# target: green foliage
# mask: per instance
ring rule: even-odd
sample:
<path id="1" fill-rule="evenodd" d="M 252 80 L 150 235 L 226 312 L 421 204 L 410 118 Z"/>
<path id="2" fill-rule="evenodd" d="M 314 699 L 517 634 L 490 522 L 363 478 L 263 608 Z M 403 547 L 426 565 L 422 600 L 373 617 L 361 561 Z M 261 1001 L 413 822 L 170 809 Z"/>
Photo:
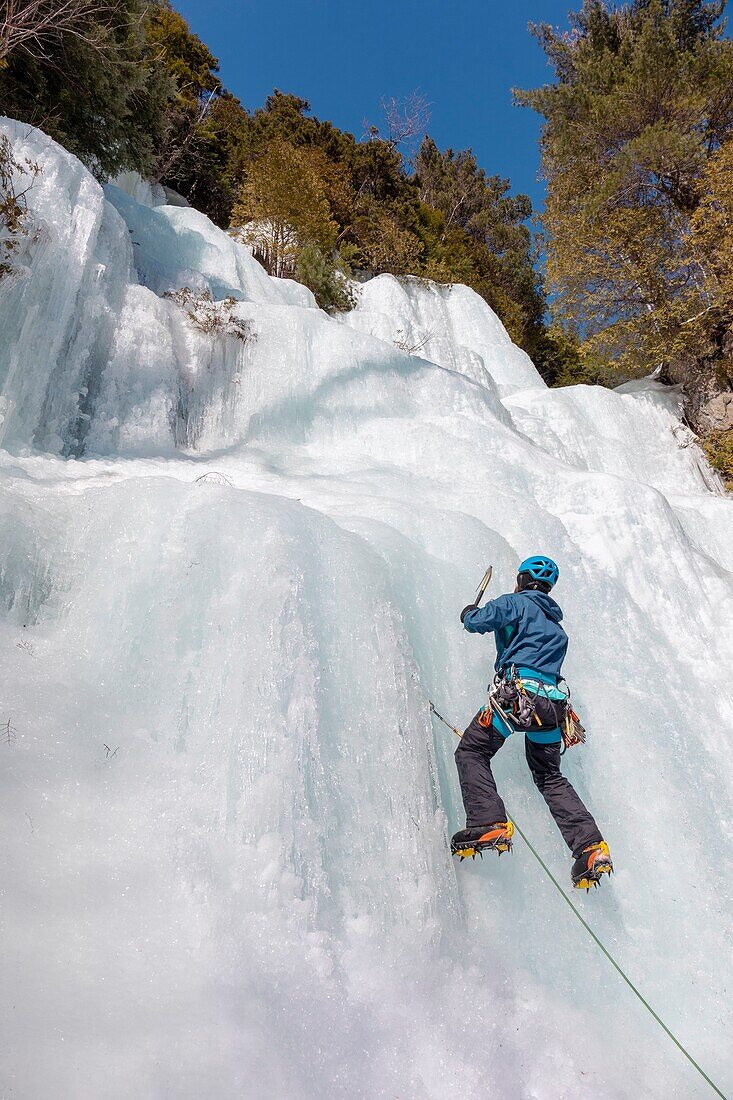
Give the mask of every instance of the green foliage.
<path id="1" fill-rule="evenodd" d="M 349 311 L 354 305 L 354 299 L 347 282 L 348 268 L 340 258 L 326 257 L 316 244 L 308 243 L 301 249 L 298 258 L 295 273 L 297 280 L 309 288 L 313 293 L 319 306 L 330 312 Z"/>
<path id="2" fill-rule="evenodd" d="M 708 327 L 717 323 L 724 329 L 730 327 L 733 322 L 733 135 L 707 161 L 700 188 L 700 202 L 691 218 L 691 247 L 707 274 L 710 302 L 696 323 Z"/>
<path id="3" fill-rule="evenodd" d="M 184 136 L 180 153 L 169 172 L 161 174 L 158 170 L 160 181 L 181 193 L 191 204 L 205 213 L 219 226 L 226 229 L 229 225 L 238 178 L 232 167 L 247 129 L 248 117 L 236 97 L 224 90 L 211 99 L 204 114 Z"/>
<path id="4" fill-rule="evenodd" d="M 167 72 L 157 61 L 146 37 L 145 20 L 149 7 L 147 0 L 122 0 L 114 12 L 97 21 L 91 19 L 87 35 L 64 34 L 48 43 L 42 56 L 35 57 L 20 48 L 9 56 L 7 65 L 0 74 L 0 95 L 5 113 L 42 128 L 80 158 L 102 179 L 123 168 L 135 168 L 145 175 L 153 168 L 154 150 L 161 141 L 165 127 L 166 105 L 173 91 Z"/>
<path id="5" fill-rule="evenodd" d="M 531 203 L 525 195 L 509 196 L 509 181 L 498 176 L 488 176 L 478 164 L 470 149 L 456 153 L 450 149 L 441 153 L 431 138 L 425 137 L 415 162 L 415 184 L 425 205 L 440 212 L 442 219 L 429 259 L 428 270 L 435 273 L 445 272 L 449 277 L 443 280 L 468 282 L 484 296 L 503 319 L 514 339 L 525 346 L 537 346 L 537 339 L 543 328 L 544 302 L 539 281 L 532 264 L 530 232 L 525 223 L 531 214 Z"/>
<path id="6" fill-rule="evenodd" d="M 147 38 L 155 54 L 176 82 L 176 100 L 197 107 L 202 95 L 207 92 L 214 93 L 221 91 L 221 83 L 217 76 L 218 62 L 203 42 L 191 32 L 184 18 L 172 8 L 166 0 L 153 6 L 149 12 L 146 29 Z"/>
<path id="7" fill-rule="evenodd" d="M 678 354 L 703 354 L 719 326 L 724 306 L 709 249 L 703 249 L 693 218 L 706 192 L 706 165 L 733 132 L 733 42 L 721 37 L 722 2 L 705 3 L 700 0 L 638 0 L 615 7 L 601 0 L 587 0 L 572 18 L 572 33 L 562 35 L 545 25 L 533 28 L 557 74 L 555 83 L 533 91 L 517 93 L 518 100 L 545 115 L 542 142 L 544 174 L 548 182 L 548 199 L 544 221 L 548 246 L 548 276 L 557 321 L 583 331 L 585 354 L 645 370 Z"/>
<path id="8" fill-rule="evenodd" d="M 362 197 L 356 207 L 348 238 L 352 243 L 361 268 L 371 273 L 388 273 L 396 276 L 422 273 L 421 254 L 421 241 L 417 234 L 405 225 L 400 215 L 400 211 L 391 204 L 381 203 L 373 197 Z"/>
<path id="9" fill-rule="evenodd" d="M 108 7 L 87 36 L 59 33 L 41 57 L 15 51 L 0 78 L 6 111 L 40 126 L 82 158 L 100 178 L 130 167 L 175 189 L 216 222 L 244 237 L 271 274 L 296 275 L 312 289 L 321 307 L 338 311 L 351 305 L 343 272 L 353 270 L 361 277 L 386 272 L 472 286 L 496 310 L 513 338 L 528 350 L 540 367 L 559 377 L 562 344 L 545 337 L 543 289 L 534 269 L 527 197 L 509 195 L 509 181 L 483 172 L 470 150 L 442 152 L 426 137 L 411 175 L 399 151 L 392 119 L 386 141 L 375 127 L 365 142 L 312 115 L 307 100 L 275 90 L 262 107 L 250 113 L 221 85 L 217 59 L 166 0 L 120 0 L 112 16 Z"/>
<path id="10" fill-rule="evenodd" d="M 231 174 L 243 181 L 251 177 L 252 168 L 275 142 L 284 141 L 291 146 L 317 150 L 332 168 L 332 177 L 324 184 L 337 234 L 336 243 L 342 255 L 347 249 L 354 268 L 368 274 L 416 275 L 447 283 L 460 282 L 474 287 L 499 314 L 514 338 L 532 352 L 543 329 L 544 299 L 532 262 L 531 235 L 525 223 L 532 210 L 525 196 L 509 197 L 509 181 L 485 175 L 470 151 L 440 153 L 434 143 L 427 138 L 418 155 L 414 177 L 407 174 L 400 155 L 391 142 L 376 138 L 363 142 L 309 115 L 309 104 L 301 98 L 275 91 L 263 107 L 246 118 L 231 164 Z M 455 210 L 455 197 L 467 190 L 469 194 Z"/>
<path id="11" fill-rule="evenodd" d="M 582 384 L 610 387 L 619 384 L 619 379 L 613 367 L 600 361 L 583 348 L 576 335 L 557 326 L 550 326 L 539 334 L 535 353 L 536 357 L 535 362 L 541 362 L 543 367 L 542 376 L 549 386 L 566 386 Z"/>
<path id="12" fill-rule="evenodd" d="M 354 305 L 345 278 L 347 269 L 342 256 L 336 249 L 338 226 L 337 217 L 347 215 L 354 202 L 349 175 L 343 166 L 333 161 L 315 144 L 295 145 L 276 133 L 257 157 L 249 162 L 246 173 L 238 190 L 231 220 L 240 237 L 252 246 L 254 254 L 271 274 L 281 277 L 295 276 L 313 291 L 319 306 L 331 310 L 345 310 Z"/>
<path id="13" fill-rule="evenodd" d="M 178 191 L 221 225 L 226 226 L 233 199 L 232 190 L 225 177 L 230 141 L 228 134 L 235 133 L 244 113 L 236 100 L 224 91 L 218 76 L 218 62 L 203 42 L 191 32 L 186 22 L 166 1 L 152 6 L 147 23 L 147 37 L 154 54 L 167 73 L 175 91 L 167 106 L 165 130 L 157 146 L 154 179 Z"/>
<path id="14" fill-rule="evenodd" d="M 508 197 L 509 181 L 498 176 L 489 177 L 479 165 L 470 149 L 456 153 L 450 149 L 441 154 L 431 137 L 426 137 L 419 151 L 415 165 L 416 184 L 425 203 L 443 213 L 446 227 L 457 226 L 463 229 L 473 238 L 488 244 L 497 255 L 512 249 L 526 252 L 529 244 L 529 232 L 523 222 L 531 213 L 531 203 L 525 195 Z"/>

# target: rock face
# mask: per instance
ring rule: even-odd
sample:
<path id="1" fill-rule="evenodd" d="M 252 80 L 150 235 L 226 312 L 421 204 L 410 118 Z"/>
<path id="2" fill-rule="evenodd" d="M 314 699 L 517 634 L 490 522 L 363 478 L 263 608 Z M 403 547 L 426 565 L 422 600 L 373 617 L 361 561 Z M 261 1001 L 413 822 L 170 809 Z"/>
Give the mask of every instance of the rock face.
<path id="1" fill-rule="evenodd" d="M 704 436 L 712 432 L 733 430 L 733 328 L 723 338 L 719 356 L 700 359 L 688 357 L 674 361 L 663 371 L 662 381 L 683 385 L 684 394 L 684 412 L 689 423 L 699 435 Z"/>

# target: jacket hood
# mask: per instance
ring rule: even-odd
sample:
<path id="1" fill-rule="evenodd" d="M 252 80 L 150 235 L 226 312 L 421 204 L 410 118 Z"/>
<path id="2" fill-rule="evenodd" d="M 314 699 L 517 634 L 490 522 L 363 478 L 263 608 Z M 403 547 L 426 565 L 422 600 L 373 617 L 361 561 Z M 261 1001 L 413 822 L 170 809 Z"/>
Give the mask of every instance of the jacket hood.
<path id="1" fill-rule="evenodd" d="M 563 619 L 563 612 L 557 603 L 549 594 L 536 590 L 528 589 L 518 594 L 530 600 L 553 622 L 558 623 Z"/>

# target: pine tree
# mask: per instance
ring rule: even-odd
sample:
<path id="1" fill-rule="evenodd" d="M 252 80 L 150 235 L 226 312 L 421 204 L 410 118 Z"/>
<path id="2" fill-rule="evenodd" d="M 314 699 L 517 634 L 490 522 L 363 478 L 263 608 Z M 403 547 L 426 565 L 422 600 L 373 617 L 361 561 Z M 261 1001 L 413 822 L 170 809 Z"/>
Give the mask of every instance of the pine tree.
<path id="1" fill-rule="evenodd" d="M 702 198 L 707 162 L 733 132 L 733 43 L 721 36 L 720 18 L 724 4 L 689 0 L 639 0 L 613 8 L 601 0 L 587 0 L 572 18 L 572 33 L 563 36 L 547 26 L 533 28 L 555 70 L 556 82 L 546 87 L 517 94 L 518 100 L 540 112 L 546 118 L 542 136 L 543 171 L 548 183 L 548 200 L 544 220 L 548 249 L 548 274 L 557 318 L 584 331 L 587 351 L 647 370 L 681 350 L 699 349 L 712 332 L 690 321 L 709 307 L 715 291 L 710 265 L 694 245 L 692 220 Z"/>
<path id="2" fill-rule="evenodd" d="M 64 33 L 48 42 L 39 57 L 20 49 L 11 54 L 0 76 L 0 95 L 5 113 L 42 128 L 79 157 L 102 179 L 123 168 L 137 168 L 143 175 L 151 171 L 155 147 L 161 142 L 165 127 L 167 102 L 175 91 L 167 73 L 157 61 L 146 36 L 146 20 L 150 5 L 147 0 L 122 0 L 111 13 L 90 21 L 84 37 Z"/>
<path id="3" fill-rule="evenodd" d="M 453 270 L 453 281 L 466 281 L 480 292 L 500 315 L 513 338 L 537 356 L 540 352 L 539 337 L 544 328 L 545 305 L 540 283 L 533 266 L 531 235 L 526 223 L 532 213 L 530 200 L 524 195 L 510 196 L 510 182 L 499 176 L 488 176 L 478 164 L 471 150 L 440 152 L 432 139 L 425 137 L 415 162 L 415 183 L 423 202 L 443 214 L 439 240 L 432 249 L 426 270 L 432 277 L 447 276 Z"/>
<path id="4" fill-rule="evenodd" d="M 353 268 L 362 276 L 387 272 L 469 284 L 497 311 L 513 338 L 543 362 L 544 296 L 533 266 L 531 238 L 526 221 L 531 212 L 527 198 L 510 195 L 508 181 L 484 173 L 470 151 L 441 153 L 428 138 L 420 154 L 418 175 L 411 175 L 398 149 L 400 139 L 417 127 L 419 111 L 397 118 L 397 101 L 388 101 L 388 137 L 373 132 L 363 141 L 312 115 L 307 100 L 275 90 L 262 107 L 250 114 L 221 84 L 217 60 L 167 0 L 110 0 L 95 6 L 78 0 L 88 17 L 97 19 L 81 39 L 60 28 L 51 34 L 42 57 L 16 50 L 0 77 L 4 110 L 40 126 L 81 157 L 101 179 L 129 167 L 175 189 L 224 228 L 232 227 L 247 238 L 268 270 L 281 275 L 300 274 L 325 308 L 344 308 L 348 301 L 342 272 Z"/>
<path id="5" fill-rule="evenodd" d="M 708 161 L 700 185 L 700 202 L 691 219 L 692 236 L 691 241 L 691 252 L 698 256 L 700 262 L 710 274 L 713 285 L 710 289 L 710 300 L 723 319 L 733 319 L 733 137 L 730 137 Z"/>
<path id="6" fill-rule="evenodd" d="M 295 271 L 296 279 L 313 292 L 319 307 L 331 312 L 346 311 L 354 307 L 354 299 L 347 280 L 349 269 L 339 258 L 326 257 L 315 244 L 306 244 L 299 252 Z"/>
<path id="7" fill-rule="evenodd" d="M 151 48 L 175 85 L 175 92 L 167 106 L 165 131 L 155 151 L 156 157 L 153 179 L 180 191 L 189 201 L 196 202 L 208 213 L 215 212 L 222 201 L 223 181 L 216 178 L 223 174 L 223 164 L 216 154 L 218 131 L 212 124 L 214 107 L 223 90 L 218 74 L 218 62 L 203 42 L 192 32 L 180 14 L 174 11 L 167 1 L 153 6 L 147 19 L 146 35 Z"/>

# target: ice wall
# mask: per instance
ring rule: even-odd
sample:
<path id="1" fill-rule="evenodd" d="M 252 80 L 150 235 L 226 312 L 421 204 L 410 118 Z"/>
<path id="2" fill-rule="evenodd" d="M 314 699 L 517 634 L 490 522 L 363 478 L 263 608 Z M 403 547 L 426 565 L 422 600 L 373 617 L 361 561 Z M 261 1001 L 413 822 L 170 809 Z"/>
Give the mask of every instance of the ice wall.
<path id="1" fill-rule="evenodd" d="M 513 344 L 500 320 L 479 295 L 463 285 L 445 286 L 414 278 L 399 280 L 390 275 L 382 275 L 355 288 L 356 308 L 340 318 L 349 326 L 376 336 L 381 340 L 437 364 L 464 374 L 491 390 L 507 395 L 520 390 L 544 390 L 545 385 L 526 353 Z"/>
<path id="2" fill-rule="evenodd" d="M 463 725 L 482 702 L 493 647 L 461 630 L 457 617 L 489 561 L 506 590 L 519 558 L 540 549 L 561 562 L 559 590 L 572 640 L 567 672 L 591 735 L 565 758 L 568 772 L 602 823 L 618 868 L 612 882 L 577 904 L 642 990 L 726 1092 L 733 1086 L 725 1050 L 731 1022 L 730 692 L 733 504 L 710 490 L 700 453 L 681 436 L 675 409 L 653 383 L 628 394 L 581 387 L 549 392 L 483 301 L 470 291 L 380 278 L 365 285 L 355 312 L 335 321 L 316 309 L 305 290 L 267 278 L 245 250 L 191 209 L 141 205 L 117 188 L 104 193 L 75 159 L 37 131 L 5 121 L 1 128 L 44 169 L 28 198 L 41 230 L 20 277 L 0 284 L 0 385 L 6 405 L 0 467 L 0 648 L 3 666 L 0 821 L 5 839 L 1 1082 L 16 1097 L 436 1100 L 705 1097 L 709 1091 L 600 955 L 519 841 L 511 858 L 451 866 L 446 839 L 462 821 L 449 732 L 429 725 L 427 699 Z M 496 760 L 508 806 L 564 882 L 570 859 L 528 776 L 517 737 Z M 203 335 L 164 292 L 185 285 L 232 298 L 253 339 Z"/>

